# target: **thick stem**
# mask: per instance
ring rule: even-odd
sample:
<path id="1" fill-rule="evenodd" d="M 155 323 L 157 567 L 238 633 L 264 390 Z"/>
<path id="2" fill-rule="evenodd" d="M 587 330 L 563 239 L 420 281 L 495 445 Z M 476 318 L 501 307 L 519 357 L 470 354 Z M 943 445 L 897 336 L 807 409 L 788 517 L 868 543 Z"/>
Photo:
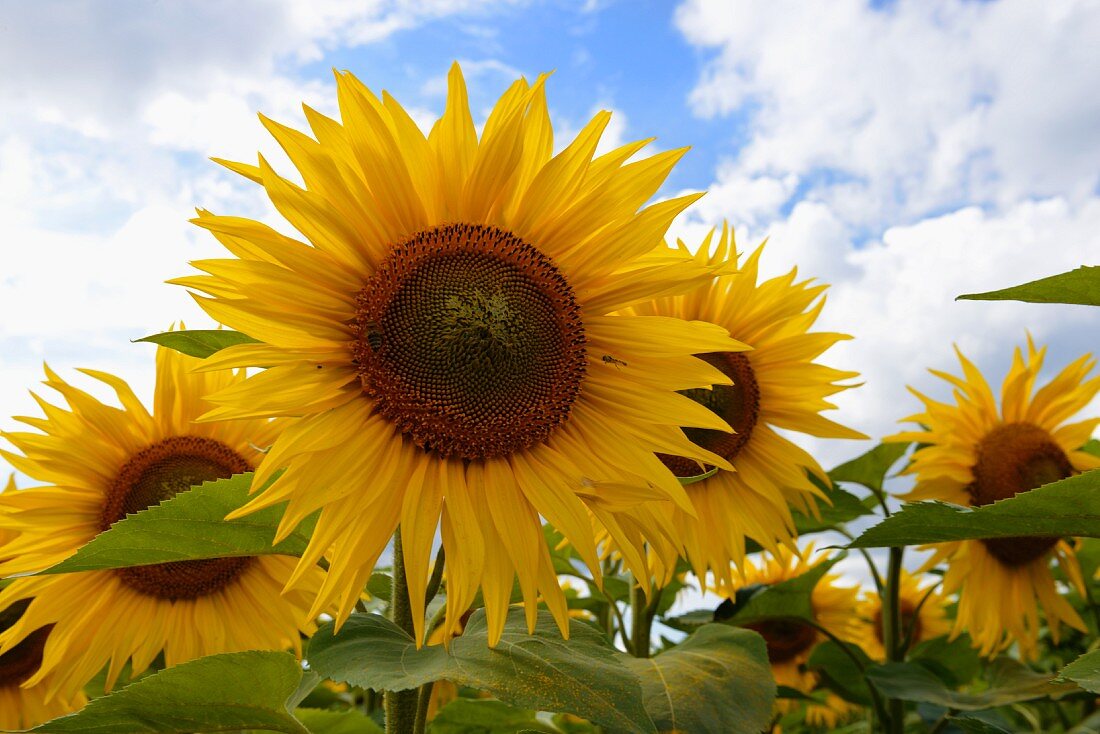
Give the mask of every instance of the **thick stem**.
<path id="1" fill-rule="evenodd" d="M 888 573 L 886 580 L 886 590 L 882 606 L 883 642 L 887 657 L 887 662 L 901 662 L 905 656 L 905 649 L 901 635 L 900 582 L 904 547 L 892 547 L 889 551 Z M 901 734 L 904 729 L 904 702 L 899 699 L 887 699 L 888 719 L 886 723 L 888 734 Z"/>
<path id="2" fill-rule="evenodd" d="M 647 659 L 650 655 L 650 620 L 647 610 L 646 596 L 640 584 L 634 584 L 631 588 L 631 628 L 632 652 L 634 656 Z"/>
<path id="3" fill-rule="evenodd" d="M 391 603 L 391 617 L 393 622 L 411 636 L 415 635 L 411 605 L 409 598 L 400 528 L 394 533 L 393 558 L 393 581 Z M 389 691 L 385 692 L 386 734 L 408 734 L 414 730 L 418 701 L 418 691 L 414 690 L 395 692 Z"/>
<path id="4" fill-rule="evenodd" d="M 428 713 L 434 682 L 430 682 L 421 686 L 418 693 L 418 699 L 414 725 L 413 734 L 425 734 Z"/>

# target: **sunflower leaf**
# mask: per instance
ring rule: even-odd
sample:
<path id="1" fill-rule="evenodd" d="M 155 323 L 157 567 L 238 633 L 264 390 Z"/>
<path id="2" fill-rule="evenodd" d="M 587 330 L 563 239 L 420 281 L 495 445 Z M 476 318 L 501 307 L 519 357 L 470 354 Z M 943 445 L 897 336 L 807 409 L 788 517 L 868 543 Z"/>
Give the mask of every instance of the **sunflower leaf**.
<path id="1" fill-rule="evenodd" d="M 1072 681 L 1082 688 L 1094 693 L 1100 693 L 1100 649 L 1086 653 L 1064 667 L 1059 674 L 1059 679 Z"/>
<path id="2" fill-rule="evenodd" d="M 308 730 L 312 734 L 383 734 L 383 729 L 371 719 L 356 710 L 331 710 L 304 708 L 297 708 L 294 713 L 296 717 Z"/>
<path id="3" fill-rule="evenodd" d="M 743 604 L 739 606 L 731 616 L 721 621 L 726 623 L 739 626 L 770 619 L 800 619 L 811 622 L 816 622 L 811 601 L 811 597 L 813 590 L 822 578 L 846 554 L 840 553 L 815 566 L 797 577 L 763 587 Z"/>
<path id="4" fill-rule="evenodd" d="M 862 503 L 858 497 L 836 485 L 829 486 L 810 472 L 809 479 L 825 494 L 826 501 L 818 501 L 818 517 L 801 513 L 796 510 L 791 513 L 799 536 L 831 529 L 865 515 L 873 514 L 872 510 Z"/>
<path id="5" fill-rule="evenodd" d="M 474 613 L 463 634 L 450 642 L 449 649 L 440 645 L 417 649 L 413 638 L 387 619 L 375 614 L 352 614 L 336 635 L 331 623 L 320 628 L 309 645 L 310 668 L 331 679 L 375 690 L 405 691 L 441 679 L 486 691 L 502 701 L 523 708 L 572 713 L 614 730 L 654 732 L 653 725 L 645 711 L 640 678 L 624 663 L 624 655 L 613 648 L 604 635 L 590 626 L 573 620 L 570 624 L 570 639 L 563 640 L 549 612 L 540 611 L 535 633 L 528 635 L 523 610 L 512 609 L 508 615 L 498 647 L 489 649 L 487 625 L 483 609 Z"/>
<path id="6" fill-rule="evenodd" d="M 309 734 L 309 730 L 291 714 L 287 701 L 298 689 L 303 669 L 290 653 L 249 651 L 204 657 L 166 669 L 89 703 L 79 712 L 58 718 L 34 728 L 33 732 L 97 734 L 125 734 L 137 731 L 151 731 L 171 733 L 253 730 L 284 732 L 288 734 Z"/>
<path id="7" fill-rule="evenodd" d="M 204 359 L 226 347 L 249 343 L 260 343 L 255 339 L 235 330 L 188 330 L 164 332 L 133 340 L 135 342 L 150 342 L 196 358 Z"/>
<path id="8" fill-rule="evenodd" d="M 1100 537 L 1100 469 L 1049 484 L 988 505 L 972 508 L 938 502 L 924 502 L 909 504 L 882 522 L 868 529 L 848 546 L 854 548 L 901 546 L 986 538 L 1037 536 L 1042 537 Z"/>
<path id="9" fill-rule="evenodd" d="M 518 731 L 546 734 L 555 734 L 560 731 L 555 727 L 548 726 L 540 722 L 535 711 L 526 709 L 517 708 L 496 700 L 476 700 L 457 698 L 439 710 L 438 714 L 431 721 L 431 734 L 512 734 Z"/>
<path id="10" fill-rule="evenodd" d="M 858 484 L 872 490 L 876 494 L 881 493 L 886 476 L 890 469 L 906 452 L 911 444 L 905 443 L 881 443 L 865 453 L 849 461 L 839 465 L 828 472 L 830 479 L 834 482 L 846 482 Z"/>
<path id="11" fill-rule="evenodd" d="M 826 640 L 815 646 L 807 662 L 808 668 L 819 672 L 828 688 L 846 700 L 868 707 L 873 705 L 873 698 L 863 671 L 875 664 L 857 645 L 848 645 L 847 653 L 833 640 Z M 853 656 L 860 661 L 859 665 L 849 656 Z"/>
<path id="12" fill-rule="evenodd" d="M 1009 658 L 998 658 L 988 666 L 988 687 L 976 693 L 955 691 L 928 669 L 918 663 L 890 663 L 871 668 L 866 671 L 867 678 L 884 696 L 909 701 L 930 703 L 960 711 L 975 711 L 1025 701 L 1048 697 L 1057 698 L 1080 690 L 1076 685 L 1056 682 L 1047 674 L 1037 673 Z"/>
<path id="13" fill-rule="evenodd" d="M 955 300 L 1013 300 L 1037 303 L 1055 303 L 1100 306 L 1100 266 L 1082 266 L 1074 270 L 1001 290 L 980 293 L 959 295 Z"/>
<path id="14" fill-rule="evenodd" d="M 646 709 L 660 732 L 680 731 L 704 734 L 754 734 L 768 728 L 776 691 L 763 639 L 756 633 L 719 624 L 706 624 L 678 645 L 649 659 L 626 658 L 641 679 Z"/>
<path id="15" fill-rule="evenodd" d="M 245 473 L 201 485 L 138 513 L 128 516 L 97 536 L 67 559 L 41 573 L 50 574 L 97 570 L 189 560 L 269 554 L 300 555 L 307 546 L 316 517 L 307 518 L 288 538 L 273 546 L 272 542 L 283 511 L 282 507 L 267 508 L 230 522 L 224 519 L 228 513 L 242 506 L 248 499 L 252 473 Z"/>

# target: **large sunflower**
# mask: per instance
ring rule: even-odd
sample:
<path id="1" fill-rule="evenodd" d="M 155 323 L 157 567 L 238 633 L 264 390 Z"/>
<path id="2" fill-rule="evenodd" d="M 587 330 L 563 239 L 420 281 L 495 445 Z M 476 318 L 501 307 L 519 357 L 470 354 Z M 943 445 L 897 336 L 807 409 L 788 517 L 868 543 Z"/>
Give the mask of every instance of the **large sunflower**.
<path id="1" fill-rule="evenodd" d="M 763 245 L 748 257 L 739 271 L 715 278 L 708 286 L 683 295 L 664 297 L 631 308 L 630 313 L 707 321 L 728 329 L 731 336 L 752 348 L 748 351 L 713 351 L 699 355 L 733 382 L 710 390 L 695 389 L 685 393 L 727 421 L 735 433 L 688 427 L 687 436 L 700 446 L 722 457 L 733 466 L 686 487 L 695 512 L 678 512 L 676 519 L 692 565 L 701 579 L 710 569 L 720 585 L 732 583 L 730 569 L 744 561 L 746 537 L 774 553 L 783 544 L 793 547 L 795 532 L 790 507 L 809 514 L 816 512 L 815 497 L 822 493 L 808 477 L 808 471 L 827 483 L 829 478 L 812 456 L 775 430 L 784 429 L 820 437 L 859 439 L 866 437 L 819 414 L 833 406 L 826 398 L 847 388 L 838 382 L 856 377 L 857 373 L 837 370 L 814 362 L 823 352 L 848 335 L 809 331 L 823 308 L 825 286 L 796 280 L 797 271 L 758 283 L 758 268 Z M 695 252 L 699 264 L 738 263 L 732 231 L 725 225 L 712 252 L 713 231 Z M 680 477 L 698 476 L 707 468 L 691 458 L 663 455 L 663 462 Z"/>
<path id="2" fill-rule="evenodd" d="M 916 485 L 905 500 L 939 500 L 970 506 L 985 505 L 1098 466 L 1100 459 L 1080 450 L 1100 422 L 1100 417 L 1067 424 L 1066 420 L 1086 406 L 1100 390 L 1100 377 L 1086 378 L 1096 362 L 1088 354 L 1071 363 L 1048 384 L 1032 394 L 1046 349 L 1037 350 L 1029 337 L 1026 359 L 1018 348 L 1002 388 L 1000 412 L 991 389 L 977 368 L 960 353 L 963 377 L 931 371 L 954 386 L 955 405 L 940 402 L 913 391 L 925 405 L 925 410 L 904 420 L 921 424 L 926 429 L 898 434 L 889 440 L 921 443 L 905 473 L 916 474 Z M 1052 637 L 1057 641 L 1060 623 L 1084 630 L 1083 620 L 1056 589 L 1050 566 L 1052 558 L 1059 560 L 1068 578 L 1081 588 L 1080 570 L 1070 544 L 1057 538 L 1007 538 L 937 544 L 927 567 L 948 562 L 943 591 L 960 595 L 953 634 L 968 631 L 983 655 L 993 655 L 1016 641 L 1023 658 L 1035 657 L 1040 605 L 1044 609 Z"/>
<path id="3" fill-rule="evenodd" d="M 0 730 L 14 730 L 32 727 L 51 719 L 76 710 L 85 704 L 85 697 L 79 692 L 71 696 L 57 696 L 47 700 L 48 680 L 28 688 L 22 686 L 40 666 L 44 643 L 51 630 L 47 627 L 36 631 L 16 647 L 0 656 Z M 0 633 L 9 628 L 25 610 L 27 603 L 23 602 L 0 612 Z M 5 544 L 16 537 L 17 533 L 0 527 L 0 559 L 6 557 Z M 9 492 L 17 491 L 12 474 L 4 491 Z"/>
<path id="4" fill-rule="evenodd" d="M 644 575 L 644 541 L 676 553 L 667 505 L 691 506 L 677 479 L 654 456 L 659 451 L 729 465 L 686 440 L 678 425 L 727 430 L 726 422 L 675 391 L 728 380 L 692 354 L 740 348 L 719 326 L 671 318 L 612 315 L 631 303 L 699 285 L 717 269 L 682 256 L 652 256 L 672 218 L 697 197 L 688 195 L 639 209 L 655 193 L 683 151 L 670 151 L 626 164 L 648 141 L 632 143 L 594 159 L 594 150 L 610 116 L 602 111 L 555 157 L 542 79 L 515 82 L 493 108 L 478 139 L 458 65 L 451 68 L 446 111 L 426 137 L 392 97 L 377 97 L 349 73 L 336 76 L 342 123 L 305 108 L 315 139 L 264 119 L 301 174 L 305 189 L 277 175 L 261 157 L 258 166 L 227 164 L 263 186 L 275 207 L 309 242 L 296 241 L 252 220 L 202 214 L 195 222 L 213 233 L 237 258 L 195 263 L 208 274 L 175 281 L 210 295 L 196 299 L 212 317 L 263 342 L 228 348 L 214 357 L 212 366 L 261 366 L 269 369 L 212 396 L 211 419 L 285 415 L 303 417 L 278 439 L 258 471 L 256 487 L 286 471 L 237 515 L 287 501 L 283 532 L 320 507 L 317 528 L 299 569 L 306 570 L 331 549 L 330 569 L 314 612 L 335 599 L 340 622 L 348 615 L 392 533 L 400 527 L 418 642 L 423 638 L 423 601 L 431 547 L 438 526 L 446 552 L 450 625 L 483 588 L 492 644 L 499 640 L 514 576 L 518 576 L 532 625 L 540 591 L 565 634 L 568 614 L 540 528 L 540 514 L 565 534 L 598 577 L 599 564 L 586 509 L 608 528 L 633 570 Z"/>
<path id="5" fill-rule="evenodd" d="M 773 675 L 777 685 L 790 687 L 806 694 L 812 694 L 820 683 L 818 674 L 807 668 L 807 663 L 815 647 L 828 637 L 814 627 L 794 619 L 778 619 L 746 625 L 764 638 Z M 818 581 L 811 594 L 811 605 L 816 623 L 841 640 L 858 644 L 865 636 L 865 623 L 853 613 L 858 602 L 859 587 L 839 585 L 839 575 L 827 573 Z M 762 554 L 758 563 L 746 560 L 738 570 L 728 591 L 732 596 L 740 589 L 756 586 L 768 586 L 799 577 L 827 560 L 826 554 L 809 561 L 815 551 L 811 543 L 799 556 L 786 546 L 780 546 L 775 554 Z M 813 703 L 783 698 L 776 701 L 776 709 L 784 714 L 806 704 L 806 721 L 810 726 L 833 728 L 857 708 L 832 692 L 826 692 L 823 702 Z"/>
<path id="6" fill-rule="evenodd" d="M 166 349 L 158 349 L 154 411 L 151 415 L 123 380 L 103 372 L 84 371 L 113 388 L 123 408 L 112 407 L 64 381 L 48 368 L 46 385 L 60 392 L 69 409 L 38 400 L 47 417 L 18 419 L 40 431 L 2 434 L 23 453 L 1 452 L 16 469 L 48 485 L 0 495 L 0 526 L 19 533 L 3 547 L 0 575 L 38 571 L 60 562 L 116 521 L 164 500 L 193 485 L 251 470 L 277 434 L 277 424 L 264 420 L 195 424 L 194 419 L 211 408 L 200 396 L 244 380 L 243 372 L 193 374 L 197 360 Z M 249 649 L 300 649 L 299 632 L 313 625 L 299 626 L 320 583 L 319 571 L 305 571 L 301 590 L 284 595 L 280 592 L 295 565 L 295 559 L 271 555 L 177 562 L 115 570 L 19 578 L 0 593 L 0 610 L 13 610 L 30 600 L 21 617 L 0 635 L 0 654 L 9 654 L 36 639 L 43 627 L 54 627 L 44 643 L 41 668 L 25 681 L 29 687 L 48 680 L 50 695 L 76 691 L 108 664 L 107 687 L 111 687 L 128 660 L 134 675 L 148 667 L 161 650 L 167 666 L 212 653 Z"/>
<path id="7" fill-rule="evenodd" d="M 902 570 L 899 582 L 899 604 L 901 615 L 901 637 L 908 640 L 909 649 L 922 642 L 937 638 L 948 633 L 952 627 L 947 617 L 947 601 L 933 585 L 921 585 L 921 577 Z M 882 611 L 882 596 L 877 593 L 867 593 L 859 605 L 859 616 L 867 622 L 866 633 L 859 643 L 865 652 L 874 660 L 885 661 L 887 657 L 884 646 L 884 623 Z"/>

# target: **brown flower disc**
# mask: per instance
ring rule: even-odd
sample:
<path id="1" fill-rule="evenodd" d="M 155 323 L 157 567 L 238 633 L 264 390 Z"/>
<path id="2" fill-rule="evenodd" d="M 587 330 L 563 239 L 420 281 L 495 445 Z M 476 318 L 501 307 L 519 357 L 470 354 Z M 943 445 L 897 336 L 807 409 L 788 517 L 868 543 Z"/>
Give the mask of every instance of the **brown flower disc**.
<path id="1" fill-rule="evenodd" d="M 973 469 L 974 482 L 968 487 L 972 506 L 986 505 L 1070 476 L 1075 472 L 1065 453 L 1045 430 L 1029 423 L 1009 423 L 994 428 L 980 442 L 977 449 L 977 461 Z M 1033 537 L 1011 537 L 981 540 L 993 556 L 1010 568 L 1025 565 L 1040 558 L 1057 543 L 1058 538 Z"/>
<path id="2" fill-rule="evenodd" d="M 818 633 L 812 626 L 796 620 L 775 619 L 744 625 L 748 629 L 755 631 L 764 638 L 769 662 L 773 664 L 780 664 L 791 660 L 812 647 L 818 641 Z"/>
<path id="3" fill-rule="evenodd" d="M 105 530 L 118 520 L 169 499 L 193 486 L 253 470 L 252 466 L 234 450 L 214 439 L 194 436 L 175 436 L 160 441 L 132 456 L 122 468 L 109 489 L 101 515 L 101 528 Z M 170 601 L 194 599 L 217 592 L 238 577 L 253 561 L 253 557 L 230 557 L 195 561 L 181 561 L 119 569 L 115 572 L 127 586 L 146 595 Z"/>
<path id="4" fill-rule="evenodd" d="M 31 677 L 38 669 L 42 662 L 45 644 L 53 625 L 49 625 L 32 632 L 10 650 L 0 656 L 0 688 L 18 686 Z M 0 633 L 16 624 L 32 600 L 21 600 L 0 611 Z"/>
<path id="5" fill-rule="evenodd" d="M 716 352 L 696 355 L 718 369 L 732 380 L 733 385 L 716 385 L 711 389 L 697 388 L 681 392 L 696 402 L 706 407 L 723 419 L 735 430 L 734 434 L 716 430 L 689 427 L 684 429 L 686 437 L 697 445 L 731 461 L 740 453 L 749 441 L 760 414 L 760 393 L 753 369 L 747 356 L 740 352 Z M 696 461 L 683 457 L 658 454 L 663 463 L 678 477 L 698 476 L 702 472 Z"/>
<path id="6" fill-rule="evenodd" d="M 585 377 L 586 341 L 580 310 L 569 282 L 546 255 L 509 232 L 487 225 L 452 224 L 423 231 L 393 247 L 358 296 L 357 337 L 354 356 L 364 393 L 375 401 L 377 411 L 417 444 L 442 456 L 473 460 L 505 456 L 543 441 L 567 420 Z"/>

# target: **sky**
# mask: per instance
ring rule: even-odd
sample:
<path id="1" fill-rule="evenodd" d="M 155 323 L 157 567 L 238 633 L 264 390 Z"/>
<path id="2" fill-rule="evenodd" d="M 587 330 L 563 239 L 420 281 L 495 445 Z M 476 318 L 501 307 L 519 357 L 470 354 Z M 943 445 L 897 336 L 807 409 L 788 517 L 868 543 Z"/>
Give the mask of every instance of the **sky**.
<path id="1" fill-rule="evenodd" d="M 762 268 L 774 276 L 797 266 L 801 276 L 832 284 L 819 326 L 855 337 L 826 353 L 825 363 L 861 372 L 863 385 L 840 396 L 834 417 L 876 438 L 897 430 L 897 420 L 919 408 L 906 384 L 943 399 L 950 395 L 926 368 L 956 369 L 951 345 L 959 345 L 998 384 L 1027 332 L 1050 349 L 1045 375 L 1097 345 L 1100 310 L 1074 306 L 954 301 L 956 295 L 1012 285 L 1100 261 L 1100 67 L 1094 55 L 1100 16 L 1097 0 L 745 2 L 713 1 L 359 0 L 191 0 L 186 2 L 0 1 L 0 429 L 17 426 L 8 416 L 37 412 L 28 392 L 41 380 L 44 360 L 68 378 L 76 366 L 116 372 L 151 397 L 154 348 L 129 341 L 182 321 L 192 328 L 211 325 L 183 289 L 162 282 L 192 272 L 187 261 L 223 254 L 210 236 L 187 222 L 197 207 L 279 223 L 259 188 L 208 161 L 210 155 L 252 162 L 259 150 L 285 174 L 289 165 L 259 124 L 256 113 L 302 128 L 301 101 L 335 115 L 333 68 L 351 70 L 373 89 L 388 89 L 424 127 L 443 111 L 446 69 L 454 59 L 463 63 L 476 121 L 515 78 L 550 71 L 549 102 L 559 146 L 600 108 L 614 113 L 602 147 L 655 136 L 653 150 L 692 146 L 658 196 L 705 190 L 707 195 L 675 223 L 669 235 L 693 244 L 726 218 L 745 249 L 768 239 Z M 870 443 L 806 441 L 827 467 L 870 448 Z"/>

